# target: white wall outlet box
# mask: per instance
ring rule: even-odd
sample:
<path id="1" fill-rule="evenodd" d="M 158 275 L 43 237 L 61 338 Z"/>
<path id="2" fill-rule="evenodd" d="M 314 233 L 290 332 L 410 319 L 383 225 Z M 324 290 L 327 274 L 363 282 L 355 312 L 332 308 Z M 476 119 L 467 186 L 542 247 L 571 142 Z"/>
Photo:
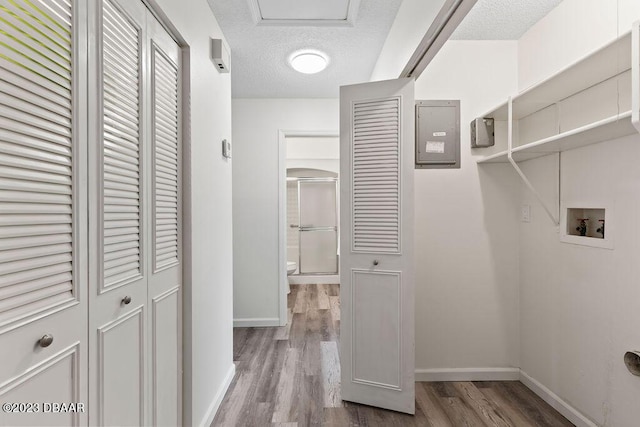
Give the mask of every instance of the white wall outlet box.
<path id="1" fill-rule="evenodd" d="M 222 153 L 224 157 L 228 159 L 231 158 L 231 144 L 228 140 L 224 139 L 223 141 L 222 139 Z"/>
<path id="2" fill-rule="evenodd" d="M 229 52 L 221 39 L 211 39 L 211 59 L 216 67 L 220 73 L 230 73 L 230 57 Z"/>

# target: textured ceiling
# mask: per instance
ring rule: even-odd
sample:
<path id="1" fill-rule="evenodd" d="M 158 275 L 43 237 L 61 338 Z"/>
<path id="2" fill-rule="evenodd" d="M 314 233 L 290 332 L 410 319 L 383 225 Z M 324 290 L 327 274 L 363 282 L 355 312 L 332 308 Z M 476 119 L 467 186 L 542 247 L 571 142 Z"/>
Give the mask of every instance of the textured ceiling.
<path id="1" fill-rule="evenodd" d="M 248 0 L 208 0 L 231 48 L 232 94 L 234 98 L 334 98 L 339 96 L 339 86 L 368 81 L 402 0 L 361 0 L 354 26 L 280 26 L 256 25 L 252 15 Z M 517 40 L 533 25 L 555 8 L 563 0 L 479 0 L 451 38 L 459 40 Z M 307 48 L 320 50 L 328 54 L 330 63 L 326 70 L 314 75 L 296 73 L 286 61 L 292 52 Z"/>
<path id="2" fill-rule="evenodd" d="M 339 96 L 339 86 L 368 81 L 402 0 L 361 0 L 360 8 L 353 27 L 259 26 L 254 23 L 247 0 L 208 0 L 230 46 L 231 52 L 232 94 L 234 98 L 335 98 Z M 304 75 L 293 70 L 287 63 L 287 58 L 292 52 L 307 48 L 317 49 L 327 53 L 331 62 L 325 71 L 312 75 Z"/>
<path id="3" fill-rule="evenodd" d="M 451 39 L 464 40 L 517 40 L 534 24 L 545 16 L 563 0 L 479 0 L 452 36 Z"/>

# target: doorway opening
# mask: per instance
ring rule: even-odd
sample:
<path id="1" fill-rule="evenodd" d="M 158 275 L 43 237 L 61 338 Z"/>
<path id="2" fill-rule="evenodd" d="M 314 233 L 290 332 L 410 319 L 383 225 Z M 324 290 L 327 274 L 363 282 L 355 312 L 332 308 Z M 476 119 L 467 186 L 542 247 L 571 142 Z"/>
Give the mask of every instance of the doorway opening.
<path id="1" fill-rule="evenodd" d="M 339 284 L 339 272 L 339 156 L 340 144 L 338 131 L 279 131 L 279 280 L 279 320 L 281 326 L 287 325 L 287 296 L 290 291 L 290 284 Z"/>

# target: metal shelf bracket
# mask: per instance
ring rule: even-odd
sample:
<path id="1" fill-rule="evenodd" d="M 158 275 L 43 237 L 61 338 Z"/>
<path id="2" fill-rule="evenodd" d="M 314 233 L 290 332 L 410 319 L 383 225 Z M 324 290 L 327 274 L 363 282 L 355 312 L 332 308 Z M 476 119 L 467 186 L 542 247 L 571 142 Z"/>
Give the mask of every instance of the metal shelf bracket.
<path id="1" fill-rule="evenodd" d="M 507 154 L 509 162 L 529 189 L 534 195 L 540 203 L 549 217 L 557 227 L 560 224 L 559 211 L 557 216 L 553 214 L 551 210 L 545 201 L 529 180 L 513 158 L 512 154 L 513 146 L 513 101 L 512 97 L 509 97 L 508 102 L 508 130 L 507 134 L 508 150 Z"/>

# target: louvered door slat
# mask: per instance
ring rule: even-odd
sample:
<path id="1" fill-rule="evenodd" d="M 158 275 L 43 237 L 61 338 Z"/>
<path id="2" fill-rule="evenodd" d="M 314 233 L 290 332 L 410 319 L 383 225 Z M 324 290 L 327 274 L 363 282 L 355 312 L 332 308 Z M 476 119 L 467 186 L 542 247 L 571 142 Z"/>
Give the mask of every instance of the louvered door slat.
<path id="1" fill-rule="evenodd" d="M 70 76 L 71 72 L 71 62 L 69 57 L 61 54 L 42 45 L 38 40 L 33 37 L 23 37 L 22 29 L 9 25 L 5 25 L 3 35 L 0 39 L 4 47 L 15 52 L 29 57 L 40 63 L 50 69 L 57 74 L 63 76 Z"/>
<path id="2" fill-rule="evenodd" d="M 354 251 L 397 253 L 400 249 L 399 227 L 400 211 L 400 182 L 399 165 L 400 159 L 399 132 L 400 120 L 398 99 L 358 102 L 353 105 L 352 158 L 353 158 L 352 181 L 353 238 L 352 245 Z"/>
<path id="3" fill-rule="evenodd" d="M 5 25 L 10 26 L 22 33 L 38 40 L 45 40 L 49 42 L 45 44 L 44 48 L 51 50 L 64 57 L 68 53 L 68 49 L 64 46 L 68 46 L 68 39 L 61 43 L 57 36 L 53 33 L 49 33 L 48 28 L 43 32 L 44 27 L 34 24 L 33 20 L 22 19 L 24 14 L 15 4 L 10 4 L 9 7 L 5 6 L 5 13 L 2 17 L 2 21 Z M 13 2 L 17 4 L 21 2 Z"/>
<path id="4" fill-rule="evenodd" d="M 11 147 L 13 151 L 16 146 L 27 147 L 35 150 L 38 152 L 51 153 L 61 155 L 70 158 L 72 154 L 70 147 L 33 138 L 28 136 L 15 133 L 4 130 L 0 130 L 0 144 L 5 147 Z"/>
<path id="5" fill-rule="evenodd" d="M 121 10 L 109 0 L 103 2 L 103 149 L 102 153 L 103 163 L 102 185 L 103 203 L 103 289 L 108 289 L 128 283 L 141 277 L 141 249 L 142 243 L 140 217 L 141 206 L 140 143 L 140 61 L 141 37 L 139 27 Z"/>
<path id="6" fill-rule="evenodd" d="M 19 108 L 20 105 L 28 111 L 35 107 L 50 113 L 48 117 L 53 117 L 55 121 L 59 118 L 70 120 L 71 119 L 70 110 L 69 111 L 70 105 L 62 106 L 54 102 L 48 100 L 21 87 L 17 87 L 14 83 L 9 83 L 4 80 L 4 75 L 2 80 L 0 80 L 0 94 L 8 95 L 12 98 L 21 99 L 20 104 L 13 104 L 9 107 L 14 107 Z M 0 102 L 7 102 L 9 98 L 0 97 Z"/>
<path id="7" fill-rule="evenodd" d="M 73 298 L 73 266 L 74 244 L 72 223 L 74 201 L 73 182 L 72 99 L 71 20 L 72 12 L 70 3 L 62 0 L 33 1 L 19 0 L 0 0 L 0 70 L 2 77 L 0 84 L 0 325 L 37 312 Z"/>

